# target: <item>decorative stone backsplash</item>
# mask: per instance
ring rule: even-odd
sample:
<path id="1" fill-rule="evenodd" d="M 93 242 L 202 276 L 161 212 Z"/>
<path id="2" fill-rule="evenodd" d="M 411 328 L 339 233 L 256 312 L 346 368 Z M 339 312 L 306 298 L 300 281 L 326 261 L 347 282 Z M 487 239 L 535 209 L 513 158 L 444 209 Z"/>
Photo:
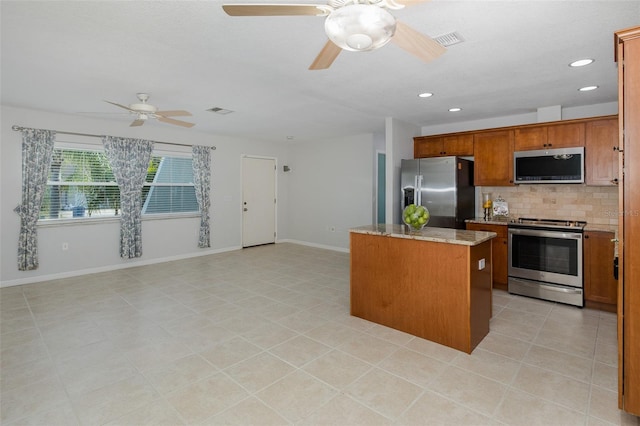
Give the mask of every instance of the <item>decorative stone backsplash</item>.
<path id="1" fill-rule="evenodd" d="M 478 187 L 476 205 L 480 207 L 477 216 L 482 217 L 482 206 L 481 197 L 483 192 L 490 192 L 492 201 L 500 195 L 508 202 L 510 218 L 529 217 L 551 219 L 562 219 L 586 221 L 590 225 L 601 225 L 613 228 L 618 225 L 618 187 L 603 187 L 574 184 L 557 185 L 549 184 L 540 184 L 536 185 L 518 185 L 511 187 Z"/>

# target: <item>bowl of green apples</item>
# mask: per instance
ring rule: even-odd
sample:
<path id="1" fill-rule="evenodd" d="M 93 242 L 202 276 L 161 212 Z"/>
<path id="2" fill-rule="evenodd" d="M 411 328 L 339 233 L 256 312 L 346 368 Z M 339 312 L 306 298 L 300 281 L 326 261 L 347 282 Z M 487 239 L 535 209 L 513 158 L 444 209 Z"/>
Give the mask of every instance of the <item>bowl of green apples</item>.
<path id="1" fill-rule="evenodd" d="M 427 208 L 423 206 L 418 206 L 414 204 L 408 204 L 403 211 L 403 222 L 412 230 L 418 231 L 424 228 L 427 224 L 429 220 L 430 216 L 429 212 Z"/>

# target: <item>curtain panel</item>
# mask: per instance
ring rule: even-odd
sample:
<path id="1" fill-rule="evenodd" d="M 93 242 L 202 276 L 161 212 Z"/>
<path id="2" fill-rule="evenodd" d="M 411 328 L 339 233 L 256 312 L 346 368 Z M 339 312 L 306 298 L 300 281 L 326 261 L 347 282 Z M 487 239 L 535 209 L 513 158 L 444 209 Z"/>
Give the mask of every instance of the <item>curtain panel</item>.
<path id="1" fill-rule="evenodd" d="M 200 146 L 194 145 L 192 148 L 192 158 L 193 172 L 195 192 L 201 215 L 198 245 L 199 248 L 205 248 L 210 247 L 210 193 L 211 187 L 210 183 L 211 175 L 211 148 L 206 146 Z"/>
<path id="2" fill-rule="evenodd" d="M 105 151 L 120 191 L 121 216 L 120 223 L 120 256 L 124 258 L 133 258 L 142 256 L 142 192 L 154 144 L 150 141 L 138 139 L 103 136 L 102 140 Z"/>
<path id="3" fill-rule="evenodd" d="M 49 169 L 52 159 L 56 132 L 39 129 L 22 129 L 22 203 L 13 210 L 19 214 L 21 223 L 20 228 L 18 248 L 18 270 L 23 271 L 38 269 L 37 229 L 36 225 L 39 216 L 42 202 L 46 188 Z"/>

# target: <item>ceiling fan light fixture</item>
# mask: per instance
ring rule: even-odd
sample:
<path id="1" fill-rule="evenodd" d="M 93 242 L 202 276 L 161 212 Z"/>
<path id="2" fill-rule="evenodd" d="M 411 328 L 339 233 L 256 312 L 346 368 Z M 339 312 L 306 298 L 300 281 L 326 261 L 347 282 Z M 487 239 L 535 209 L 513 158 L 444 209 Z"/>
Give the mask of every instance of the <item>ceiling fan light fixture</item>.
<path id="1" fill-rule="evenodd" d="M 388 11 L 377 6 L 366 4 L 352 4 L 335 10 L 325 19 L 325 31 L 330 40 L 342 49 L 352 51 L 365 51 L 377 49 L 388 43 L 394 35 L 396 26 L 395 18 Z"/>

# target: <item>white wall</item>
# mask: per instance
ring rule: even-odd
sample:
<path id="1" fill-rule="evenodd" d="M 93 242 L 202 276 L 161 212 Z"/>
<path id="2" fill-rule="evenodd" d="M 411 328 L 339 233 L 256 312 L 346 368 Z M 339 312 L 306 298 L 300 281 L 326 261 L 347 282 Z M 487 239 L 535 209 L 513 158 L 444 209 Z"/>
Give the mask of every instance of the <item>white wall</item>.
<path id="1" fill-rule="evenodd" d="M 349 137 L 332 139 L 291 146 L 290 162 L 291 172 L 286 173 L 290 203 L 288 213 L 290 239 L 300 242 L 322 247 L 338 248 L 346 251 L 349 247 L 349 228 L 373 223 L 373 196 L 372 187 L 375 174 L 374 163 L 375 139 L 373 134 L 363 134 Z"/>
<path id="2" fill-rule="evenodd" d="M 3 286 L 92 272 L 235 249 L 241 247 L 241 154 L 248 154 L 275 157 L 279 165 L 288 164 L 288 145 L 259 141 L 252 141 L 199 133 L 196 127 L 188 130 L 157 123 L 148 123 L 143 127 L 131 128 L 126 121 L 111 121 L 8 107 L 2 106 L 1 111 L 0 134 L 0 192 L 0 282 Z M 197 232 L 200 219 L 192 218 L 161 220 L 148 220 L 143 222 L 143 257 L 136 259 L 120 259 L 118 250 L 119 224 L 115 222 L 43 227 L 38 228 L 40 267 L 34 271 L 17 271 L 17 245 L 20 222 L 17 214 L 12 211 L 21 201 L 21 134 L 10 129 L 13 125 L 73 132 L 144 138 L 183 144 L 215 145 L 217 149 L 212 154 L 212 176 L 211 249 L 197 249 Z M 289 200 L 281 165 L 278 174 L 278 233 L 280 240 L 289 236 L 286 207 Z M 63 252 L 61 248 L 63 242 L 69 243 L 69 249 Z M 96 138 L 92 141 L 99 145 L 101 140 Z"/>
<path id="3" fill-rule="evenodd" d="M 387 187 L 386 196 L 386 223 L 391 224 L 396 223 L 400 223 L 400 200 L 401 196 L 400 183 L 400 177 L 401 159 L 412 159 L 414 155 L 414 150 L 413 137 L 420 135 L 420 130 L 417 126 L 392 118 L 387 118 L 385 123 L 386 135 L 386 153 L 387 151 L 386 164 Z"/>
<path id="4" fill-rule="evenodd" d="M 422 127 L 420 135 L 433 135 L 457 132 L 479 130 L 518 125 L 531 124 L 538 122 L 538 115 L 536 110 L 531 113 L 507 116 L 497 117 L 481 120 L 468 121 L 427 126 Z M 589 105 L 579 107 L 563 108 L 561 110 L 562 120 L 575 119 L 618 114 L 618 105 L 616 101 L 608 103 Z"/>

